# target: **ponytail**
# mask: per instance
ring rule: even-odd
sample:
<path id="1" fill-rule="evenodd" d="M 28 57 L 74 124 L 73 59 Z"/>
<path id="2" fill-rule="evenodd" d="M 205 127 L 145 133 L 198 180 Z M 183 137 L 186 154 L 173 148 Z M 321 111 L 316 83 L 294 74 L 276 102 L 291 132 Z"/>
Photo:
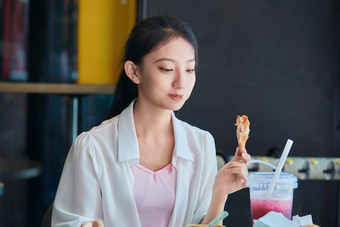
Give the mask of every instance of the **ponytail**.
<path id="1" fill-rule="evenodd" d="M 125 74 L 124 67 L 118 81 L 114 95 L 114 98 L 110 108 L 107 114 L 106 119 L 109 119 L 119 114 L 136 98 L 138 93 L 137 89 L 137 85 L 131 81 L 129 77 Z"/>

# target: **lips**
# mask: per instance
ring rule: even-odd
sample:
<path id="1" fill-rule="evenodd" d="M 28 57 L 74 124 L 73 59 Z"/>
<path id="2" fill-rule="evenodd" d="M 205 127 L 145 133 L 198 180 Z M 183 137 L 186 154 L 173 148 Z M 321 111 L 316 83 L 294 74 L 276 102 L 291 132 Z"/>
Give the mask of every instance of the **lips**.
<path id="1" fill-rule="evenodd" d="M 170 97 L 175 100 L 179 101 L 184 99 L 184 95 L 178 94 L 170 94 Z"/>

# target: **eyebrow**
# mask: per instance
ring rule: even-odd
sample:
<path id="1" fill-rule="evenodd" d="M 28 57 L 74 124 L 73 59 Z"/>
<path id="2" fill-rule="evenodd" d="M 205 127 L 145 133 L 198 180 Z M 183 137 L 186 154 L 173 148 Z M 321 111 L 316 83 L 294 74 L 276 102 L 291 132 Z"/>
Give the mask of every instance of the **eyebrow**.
<path id="1" fill-rule="evenodd" d="M 176 60 L 169 58 L 161 58 L 157 60 L 153 63 L 161 62 L 159 61 L 165 61 L 176 62 Z M 195 59 L 190 59 L 186 62 L 191 62 L 195 61 Z"/>

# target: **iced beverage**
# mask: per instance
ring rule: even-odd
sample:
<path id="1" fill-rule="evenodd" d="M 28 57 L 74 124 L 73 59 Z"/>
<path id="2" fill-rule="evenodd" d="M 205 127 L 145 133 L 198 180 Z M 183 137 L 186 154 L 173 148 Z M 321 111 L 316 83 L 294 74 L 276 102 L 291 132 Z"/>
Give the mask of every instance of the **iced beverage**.
<path id="1" fill-rule="evenodd" d="M 273 191 L 271 195 L 269 195 L 269 187 L 275 172 L 254 172 L 249 175 L 247 181 L 247 186 L 250 190 L 251 210 L 253 220 L 258 219 L 265 215 L 271 211 L 279 212 L 289 219 L 291 219 L 292 210 L 293 194 L 294 189 L 297 188 L 297 179 L 294 175 L 290 173 L 286 173 L 282 172 L 279 177 Z"/>
<path id="2" fill-rule="evenodd" d="M 288 201 L 272 200 L 259 200 L 253 199 L 255 200 L 251 200 L 251 207 L 252 215 L 253 219 L 258 219 L 260 218 L 271 211 L 274 211 L 282 213 L 283 215 L 289 219 L 291 219 L 292 207 L 292 200 Z"/>

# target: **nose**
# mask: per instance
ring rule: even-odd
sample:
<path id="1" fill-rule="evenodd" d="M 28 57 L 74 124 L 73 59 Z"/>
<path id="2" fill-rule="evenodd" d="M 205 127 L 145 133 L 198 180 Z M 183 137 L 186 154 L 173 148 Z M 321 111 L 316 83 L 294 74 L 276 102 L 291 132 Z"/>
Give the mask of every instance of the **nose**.
<path id="1" fill-rule="evenodd" d="M 186 81 L 185 72 L 177 71 L 173 82 L 173 87 L 177 89 L 182 89 L 186 87 Z"/>

